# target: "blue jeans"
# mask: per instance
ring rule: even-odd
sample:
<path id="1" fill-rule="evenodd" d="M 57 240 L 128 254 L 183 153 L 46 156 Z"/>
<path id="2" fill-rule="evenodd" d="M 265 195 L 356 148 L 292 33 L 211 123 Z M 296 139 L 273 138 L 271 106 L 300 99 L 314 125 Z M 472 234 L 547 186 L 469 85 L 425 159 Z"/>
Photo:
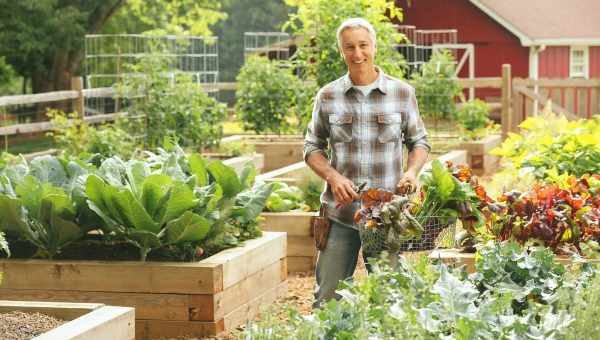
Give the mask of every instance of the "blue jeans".
<path id="1" fill-rule="evenodd" d="M 331 227 L 328 237 L 327 244 L 324 250 L 319 252 L 316 267 L 316 276 L 315 299 L 313 304 L 313 308 L 319 307 L 320 305 L 333 298 L 338 300 L 342 297 L 335 292 L 339 282 L 352 277 L 356 267 L 361 242 L 358 230 L 344 226 L 330 219 Z M 368 265 L 366 269 L 370 269 Z"/>

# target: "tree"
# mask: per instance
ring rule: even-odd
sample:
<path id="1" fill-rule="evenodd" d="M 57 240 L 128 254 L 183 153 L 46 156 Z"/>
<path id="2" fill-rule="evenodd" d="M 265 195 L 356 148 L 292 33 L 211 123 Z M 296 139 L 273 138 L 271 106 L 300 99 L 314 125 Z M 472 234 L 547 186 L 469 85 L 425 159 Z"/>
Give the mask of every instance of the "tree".
<path id="1" fill-rule="evenodd" d="M 288 14 L 292 9 L 284 4 L 284 0 L 224 0 L 222 10 L 227 13 L 228 17 L 214 26 L 214 32 L 219 37 L 220 79 L 224 81 L 234 81 L 240 69 L 244 62 L 244 32 L 271 31 L 280 31 L 282 24 L 288 19 Z"/>
<path id="2" fill-rule="evenodd" d="M 0 95 L 2 95 L 11 84 L 13 82 L 14 82 L 15 75 L 14 71 L 11 67 L 11 66 L 6 63 L 4 57 L 0 57 Z"/>
<path id="3" fill-rule="evenodd" d="M 218 0 L 128 0 L 23 0 L 19 1 L 7 0 L 0 0 L 0 53 L 15 70 L 19 74 L 30 81 L 33 93 L 66 89 L 70 88 L 70 78 L 78 74 L 84 57 L 84 34 L 95 34 L 100 32 L 114 16 L 124 11 L 133 14 L 133 18 L 141 23 L 138 27 L 153 30 L 158 30 L 162 33 L 197 33 L 210 34 L 207 26 L 224 18 L 224 14 L 219 11 L 220 5 Z"/>
<path id="4" fill-rule="evenodd" d="M 401 9 L 395 6 L 394 1 L 388 0 L 355 1 L 339 0 L 286 0 L 287 5 L 298 7 L 297 14 L 291 16 L 286 26 L 290 26 L 294 32 L 304 38 L 298 50 L 298 58 L 305 64 L 309 76 L 314 77 L 318 85 L 322 86 L 342 76 L 346 71 L 346 67 L 337 47 L 336 30 L 343 20 L 354 17 L 363 17 L 372 24 L 377 34 L 375 63 L 379 66 L 388 74 L 398 77 L 403 77 L 404 69 L 406 64 L 401 54 L 395 49 L 395 45 L 401 42 L 405 37 L 398 32 L 390 19 L 397 18 L 402 21 L 402 14 Z"/>

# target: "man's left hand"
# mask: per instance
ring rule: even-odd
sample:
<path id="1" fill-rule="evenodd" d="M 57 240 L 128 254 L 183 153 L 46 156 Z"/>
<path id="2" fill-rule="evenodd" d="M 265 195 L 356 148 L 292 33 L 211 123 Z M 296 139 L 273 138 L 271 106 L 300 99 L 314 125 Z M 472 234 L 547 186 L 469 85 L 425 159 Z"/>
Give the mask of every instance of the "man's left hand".
<path id="1" fill-rule="evenodd" d="M 416 177 L 412 172 L 408 171 L 407 171 L 401 179 L 396 186 L 396 194 L 405 195 L 407 195 L 415 192 L 417 187 L 417 182 Z"/>

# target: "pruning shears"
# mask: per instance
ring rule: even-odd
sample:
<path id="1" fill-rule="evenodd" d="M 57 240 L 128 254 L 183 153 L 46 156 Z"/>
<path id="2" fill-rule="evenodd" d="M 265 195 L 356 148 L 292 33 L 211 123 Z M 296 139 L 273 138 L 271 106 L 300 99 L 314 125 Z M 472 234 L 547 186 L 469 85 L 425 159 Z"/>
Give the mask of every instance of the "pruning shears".
<path id="1" fill-rule="evenodd" d="M 353 189 L 357 194 L 359 194 L 365 190 L 367 183 L 368 182 L 364 182 L 358 185 L 359 186 L 354 186 Z M 336 205 L 336 209 L 338 209 L 342 207 L 342 205 L 341 203 L 337 203 Z"/>

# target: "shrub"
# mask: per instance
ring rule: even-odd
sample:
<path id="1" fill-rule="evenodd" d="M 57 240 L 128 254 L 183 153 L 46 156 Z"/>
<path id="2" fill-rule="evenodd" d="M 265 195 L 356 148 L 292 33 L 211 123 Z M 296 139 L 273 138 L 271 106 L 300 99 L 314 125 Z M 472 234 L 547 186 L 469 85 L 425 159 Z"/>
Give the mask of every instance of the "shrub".
<path id="1" fill-rule="evenodd" d="M 395 18 L 402 20 L 401 9 L 395 6 L 395 2 L 387 0 L 375 1 L 315 0 L 286 0 L 287 4 L 298 8 L 297 13 L 292 15 L 284 27 L 290 27 L 295 34 L 304 37 L 297 53 L 298 58 L 306 68 L 309 77 L 315 79 L 319 87 L 324 85 L 342 76 L 346 71 L 346 66 L 337 47 L 337 38 L 335 32 L 344 19 L 355 17 L 362 17 L 369 21 L 375 29 L 377 34 L 377 50 L 375 61 L 386 73 L 399 78 L 403 77 L 406 64 L 401 54 L 396 51 L 394 46 L 406 38 L 398 32 L 391 20 Z"/>
<path id="2" fill-rule="evenodd" d="M 53 126 L 52 131 L 46 134 L 51 136 L 58 147 L 62 149 L 65 153 L 76 156 L 82 153 L 98 154 L 103 158 L 107 158 L 116 155 L 127 158 L 131 156 L 135 150 L 135 142 L 131 135 L 117 125 L 107 124 L 96 127 L 88 124 L 79 118 L 78 113 L 72 113 L 66 114 L 59 110 L 55 110 L 51 109 L 46 113 L 50 120 Z"/>
<path id="3" fill-rule="evenodd" d="M 163 145 L 163 141 L 167 138 L 176 139 L 181 146 L 193 147 L 201 150 L 218 144 L 222 136 L 222 122 L 226 116 L 226 107 L 205 93 L 190 75 L 175 71 L 170 67 L 175 61 L 171 58 L 159 53 L 152 53 L 142 57 L 138 62 L 127 66 L 130 76 L 124 78 L 117 86 L 121 95 L 129 99 L 129 114 L 139 119 L 130 121 L 124 124 L 132 134 L 140 131 L 144 133 L 143 139 L 145 148 L 154 149 Z"/>
<path id="4" fill-rule="evenodd" d="M 438 118 L 449 118 L 455 111 L 455 97 L 460 94 L 461 88 L 457 82 L 454 74 L 456 69 L 453 56 L 447 49 L 433 53 L 429 61 L 422 65 L 421 69 L 413 74 L 413 81 L 420 109 L 421 114 L 426 117 Z"/>
<path id="5" fill-rule="evenodd" d="M 263 57 L 250 57 L 243 66 L 237 78 L 238 86 L 236 93 L 236 110 L 243 121 L 245 130 L 252 130 L 258 133 L 272 132 L 277 134 L 303 131 L 300 122 L 305 120 L 304 116 L 310 116 L 310 110 L 306 110 L 314 92 L 306 89 L 302 81 L 293 74 L 293 70 L 286 65 L 279 61 L 271 61 Z"/>
<path id="6" fill-rule="evenodd" d="M 486 102 L 479 99 L 475 99 L 464 103 L 462 107 L 456 112 L 456 117 L 457 123 L 465 129 L 470 131 L 474 131 L 477 129 L 485 128 L 489 123 L 489 106 Z"/>

